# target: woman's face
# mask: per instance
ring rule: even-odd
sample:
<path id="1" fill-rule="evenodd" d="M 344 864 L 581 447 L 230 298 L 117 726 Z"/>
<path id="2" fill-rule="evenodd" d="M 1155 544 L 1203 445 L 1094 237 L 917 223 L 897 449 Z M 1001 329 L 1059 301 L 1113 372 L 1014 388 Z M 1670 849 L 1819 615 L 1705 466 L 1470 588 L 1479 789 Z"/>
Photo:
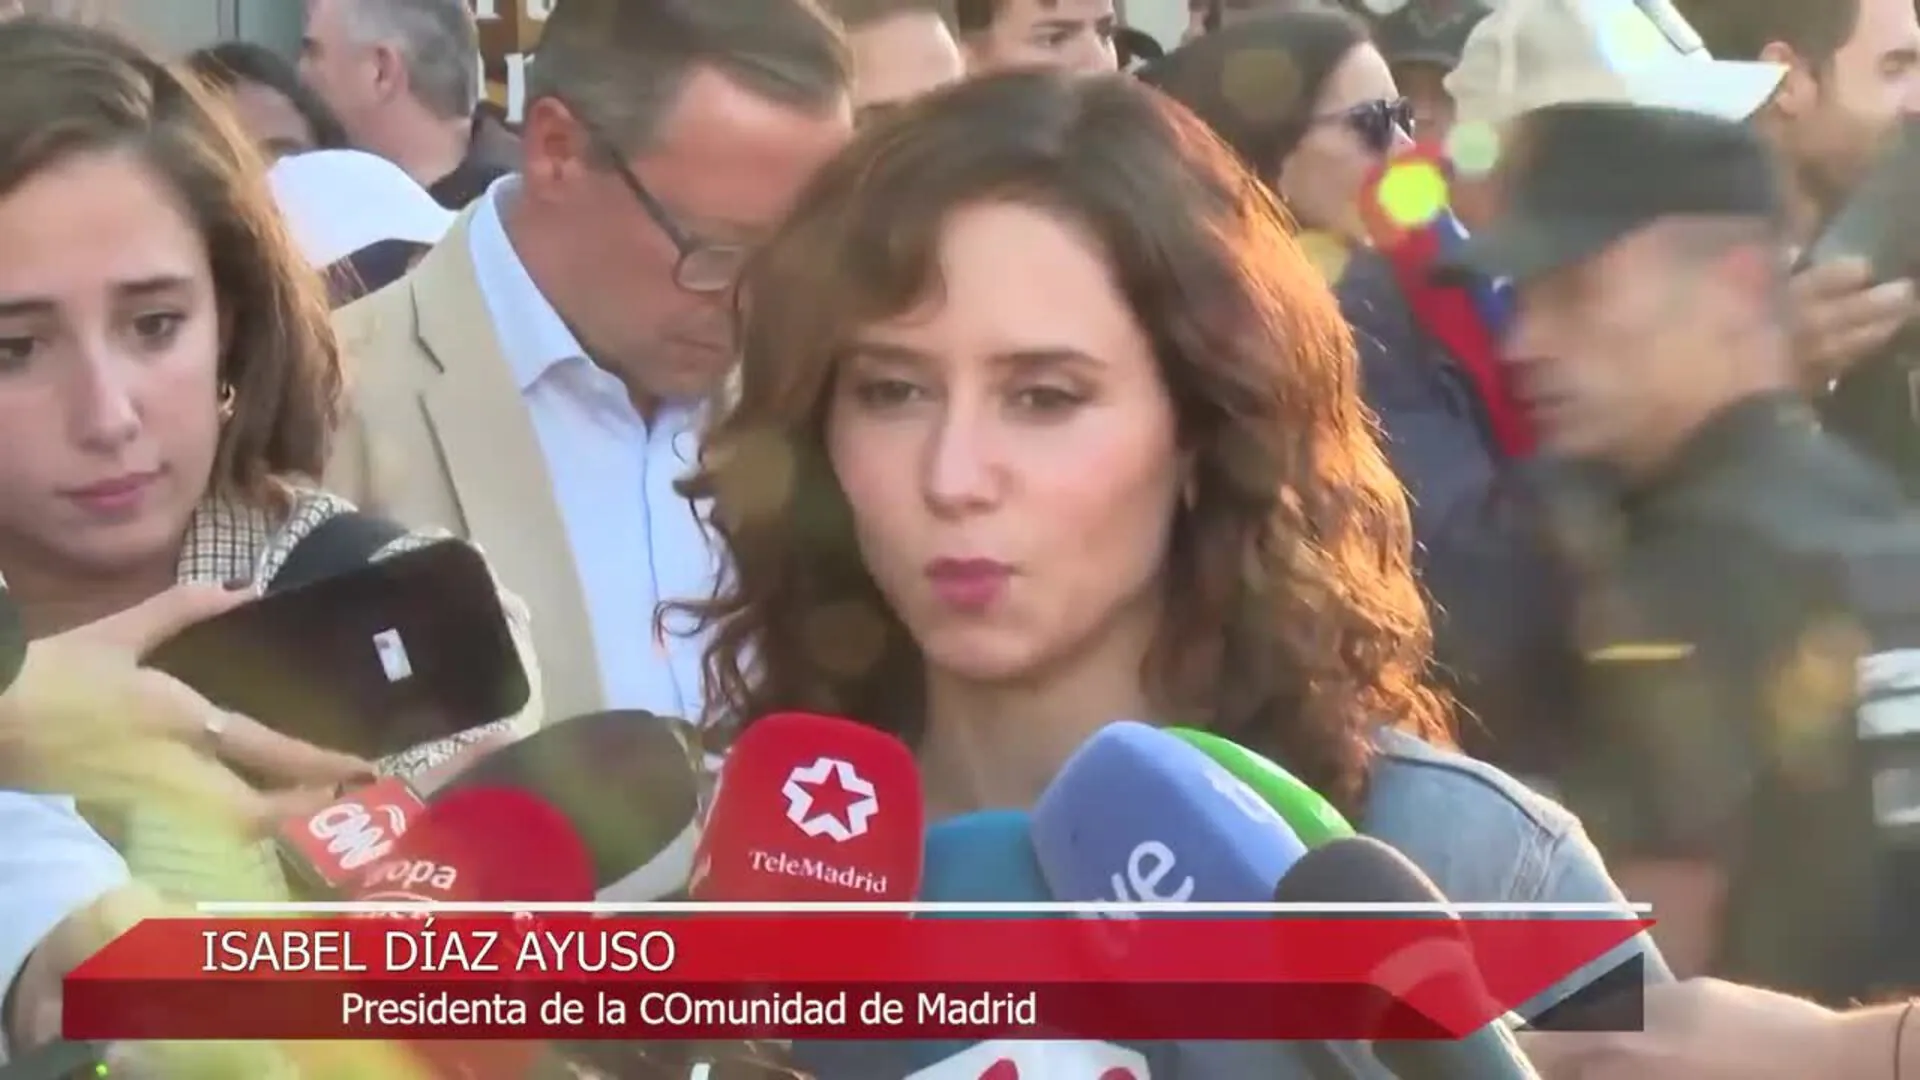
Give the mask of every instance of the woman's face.
<path id="1" fill-rule="evenodd" d="M 219 431 L 217 371 L 222 338 L 208 254 L 200 233 L 168 185 L 131 156 L 116 153 L 75 156 L 46 169 L 0 200 L 0 366 L 0 573 L 31 565 L 66 575 L 123 573 L 171 554 L 209 481 Z"/>
<path id="2" fill-rule="evenodd" d="M 829 455 L 851 507 L 865 565 L 933 669 L 968 681 L 1003 682 L 1032 676 L 1087 654 L 1123 627 L 1154 619 L 1169 531 L 1184 473 L 1173 407 L 1148 341 L 1113 281 L 1103 253 L 1084 233 L 1041 209 L 997 202 L 955 212 L 941 241 L 939 294 L 905 316 L 863 329 L 839 370 L 828 420 Z"/>
<path id="3" fill-rule="evenodd" d="M 230 100 L 243 128 L 270 162 L 284 156 L 308 152 L 317 148 L 317 136 L 306 119 L 287 97 L 271 87 L 244 81 L 236 84 L 230 92 Z"/>
<path id="4" fill-rule="evenodd" d="M 1385 121 L 1384 107 L 1400 98 L 1387 64 L 1374 47 L 1364 43 L 1350 50 L 1326 81 L 1313 105 L 1307 132 L 1281 165 L 1277 187 L 1302 226 L 1333 232 L 1358 241 L 1366 236 L 1357 198 L 1365 182 L 1386 156 L 1412 145 L 1411 133 Z"/>

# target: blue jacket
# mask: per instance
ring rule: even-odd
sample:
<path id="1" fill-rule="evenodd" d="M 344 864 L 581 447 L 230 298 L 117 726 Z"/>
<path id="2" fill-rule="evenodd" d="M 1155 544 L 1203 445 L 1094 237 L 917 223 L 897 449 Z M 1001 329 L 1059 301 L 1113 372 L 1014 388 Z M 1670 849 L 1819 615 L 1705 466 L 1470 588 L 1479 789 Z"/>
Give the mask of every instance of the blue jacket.
<path id="1" fill-rule="evenodd" d="M 1448 355 L 1416 325 L 1385 258 L 1359 251 L 1335 290 L 1356 339 L 1364 398 L 1377 415 L 1389 461 L 1410 495 L 1416 546 L 1415 563 L 1433 610 L 1439 673 L 1471 715 L 1461 723 L 1465 748 L 1517 774 L 1549 773 L 1565 746 L 1562 724 L 1575 670 L 1567 640 L 1568 595 L 1541 533 L 1527 463 L 1505 461 L 1492 437 L 1473 386 Z"/>

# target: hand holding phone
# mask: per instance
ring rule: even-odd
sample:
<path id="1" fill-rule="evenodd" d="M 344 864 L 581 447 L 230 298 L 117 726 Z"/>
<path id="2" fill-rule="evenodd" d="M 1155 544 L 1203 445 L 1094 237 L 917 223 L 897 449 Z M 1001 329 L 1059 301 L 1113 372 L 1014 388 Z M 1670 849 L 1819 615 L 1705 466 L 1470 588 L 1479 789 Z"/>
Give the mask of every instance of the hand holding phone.
<path id="1" fill-rule="evenodd" d="M 1920 310 L 1913 280 L 1901 278 L 1876 282 L 1874 265 L 1864 257 L 1846 256 L 1807 265 L 1797 271 L 1789 283 L 1787 301 L 1796 363 L 1810 389 L 1821 389 L 1851 369 L 1857 362 L 1884 347 Z"/>

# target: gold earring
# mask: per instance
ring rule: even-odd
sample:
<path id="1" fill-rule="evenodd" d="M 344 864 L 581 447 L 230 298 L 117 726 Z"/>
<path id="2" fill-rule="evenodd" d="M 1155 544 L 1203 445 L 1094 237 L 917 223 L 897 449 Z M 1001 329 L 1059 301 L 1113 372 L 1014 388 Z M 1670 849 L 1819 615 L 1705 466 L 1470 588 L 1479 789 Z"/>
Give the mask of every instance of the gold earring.
<path id="1" fill-rule="evenodd" d="M 224 382 L 220 384 L 217 408 L 218 417 L 222 423 L 230 421 L 236 411 L 237 391 L 231 383 Z"/>

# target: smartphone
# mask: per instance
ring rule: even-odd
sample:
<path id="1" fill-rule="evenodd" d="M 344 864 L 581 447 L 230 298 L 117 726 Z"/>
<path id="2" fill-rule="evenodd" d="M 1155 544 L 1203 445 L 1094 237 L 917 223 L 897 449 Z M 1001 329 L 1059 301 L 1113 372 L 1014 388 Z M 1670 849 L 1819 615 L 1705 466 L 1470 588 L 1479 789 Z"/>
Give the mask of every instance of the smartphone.
<path id="1" fill-rule="evenodd" d="M 1912 197 L 1915 186 L 1920 183 L 1920 117 L 1902 120 L 1860 184 L 1854 190 L 1846 204 L 1829 221 L 1798 262 L 1801 267 L 1843 258 L 1865 259 L 1870 265 L 1876 284 L 1911 277 L 1920 269 L 1920 201 Z"/>
<path id="2" fill-rule="evenodd" d="M 176 678 L 220 706 L 318 746 L 375 759 L 517 714 L 529 701 L 530 687 L 490 573 L 479 552 L 464 541 L 446 540 L 262 598 L 185 629 L 148 654 L 146 665 Z"/>

